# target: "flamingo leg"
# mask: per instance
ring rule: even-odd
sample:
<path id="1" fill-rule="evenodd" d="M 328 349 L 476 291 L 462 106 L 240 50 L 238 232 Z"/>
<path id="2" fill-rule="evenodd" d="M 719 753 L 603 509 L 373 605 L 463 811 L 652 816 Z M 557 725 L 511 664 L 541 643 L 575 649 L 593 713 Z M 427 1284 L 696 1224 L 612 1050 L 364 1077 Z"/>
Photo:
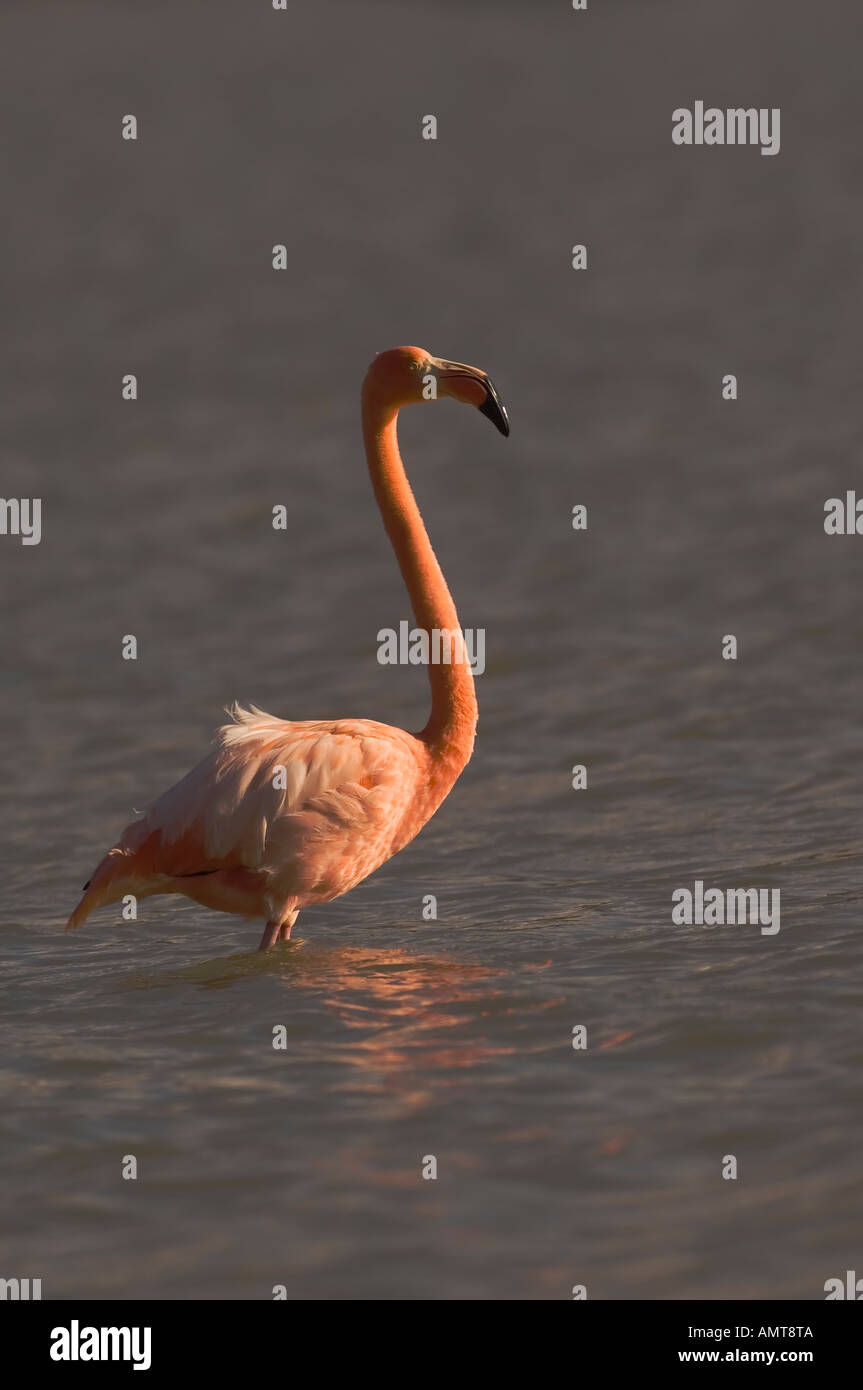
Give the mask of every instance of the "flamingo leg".
<path id="1" fill-rule="evenodd" d="M 278 936 L 278 941 L 286 941 L 290 939 L 292 929 L 299 912 L 295 910 L 281 923 Z"/>
<path id="2" fill-rule="evenodd" d="M 286 941 L 290 939 L 291 930 L 298 915 L 298 910 L 292 910 L 283 921 L 267 921 L 259 946 L 259 951 L 266 951 L 279 941 Z"/>
<path id="3" fill-rule="evenodd" d="M 277 922 L 267 921 L 258 949 L 260 952 L 268 950 L 277 940 L 281 925 Z"/>

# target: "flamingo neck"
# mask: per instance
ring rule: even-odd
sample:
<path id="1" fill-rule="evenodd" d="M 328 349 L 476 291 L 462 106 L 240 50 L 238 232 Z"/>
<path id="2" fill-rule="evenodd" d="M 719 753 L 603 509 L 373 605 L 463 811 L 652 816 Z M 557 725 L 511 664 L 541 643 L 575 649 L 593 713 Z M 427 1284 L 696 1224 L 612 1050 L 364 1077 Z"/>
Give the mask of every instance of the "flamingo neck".
<path id="1" fill-rule="evenodd" d="M 428 634 L 430 657 L 435 648 L 430 637 L 433 630 L 462 635 L 455 605 L 437 560 L 404 469 L 397 441 L 398 408 L 375 397 L 366 387 L 363 392 L 363 431 L 367 459 L 375 494 L 411 603 L 417 626 Z M 436 761 L 452 767 L 456 777 L 470 757 L 473 747 L 478 714 L 473 675 L 462 650 L 462 660 L 428 662 L 432 704 L 430 719 L 420 736 L 429 747 Z"/>

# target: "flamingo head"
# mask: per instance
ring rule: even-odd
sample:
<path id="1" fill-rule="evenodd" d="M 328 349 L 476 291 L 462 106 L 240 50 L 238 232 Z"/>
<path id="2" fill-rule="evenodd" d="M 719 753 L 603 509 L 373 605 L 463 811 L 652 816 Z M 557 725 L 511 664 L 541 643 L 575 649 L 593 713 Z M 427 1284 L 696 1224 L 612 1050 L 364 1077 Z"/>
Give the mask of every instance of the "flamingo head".
<path id="1" fill-rule="evenodd" d="M 435 357 L 421 348 L 405 346 L 394 348 L 379 354 L 372 363 L 366 376 L 366 389 L 385 398 L 388 402 L 397 407 L 445 396 L 477 407 L 505 437 L 510 431 L 507 413 L 489 376 L 479 368 Z"/>

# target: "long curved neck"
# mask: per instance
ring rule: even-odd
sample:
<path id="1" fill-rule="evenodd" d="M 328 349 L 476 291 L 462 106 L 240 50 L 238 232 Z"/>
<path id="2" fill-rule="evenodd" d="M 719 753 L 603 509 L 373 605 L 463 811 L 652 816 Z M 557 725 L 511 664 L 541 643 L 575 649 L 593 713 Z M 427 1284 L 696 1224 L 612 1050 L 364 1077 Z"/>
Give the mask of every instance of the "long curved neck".
<path id="1" fill-rule="evenodd" d="M 432 702 L 431 716 L 421 736 L 438 760 L 455 765 L 459 772 L 472 753 L 478 714 L 472 671 L 462 648 L 453 649 L 451 662 L 432 660 L 431 630 L 462 635 L 456 608 L 430 542 L 400 456 L 397 437 L 397 410 L 364 386 L 362 404 L 364 443 L 375 495 L 405 583 L 418 627 L 429 634 L 429 674 Z M 438 654 L 444 654 L 450 649 L 443 643 Z"/>

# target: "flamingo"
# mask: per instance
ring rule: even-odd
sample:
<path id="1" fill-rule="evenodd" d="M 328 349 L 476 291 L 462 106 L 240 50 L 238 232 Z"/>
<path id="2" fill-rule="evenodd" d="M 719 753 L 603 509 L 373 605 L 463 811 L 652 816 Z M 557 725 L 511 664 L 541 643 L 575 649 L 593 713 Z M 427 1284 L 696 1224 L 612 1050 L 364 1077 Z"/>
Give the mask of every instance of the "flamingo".
<path id="1" fill-rule="evenodd" d="M 212 751 L 124 831 L 96 868 L 65 928 L 77 929 L 94 909 L 131 895 L 180 894 L 211 909 L 266 920 L 259 951 L 289 939 L 299 910 L 346 894 L 413 839 L 441 805 L 472 755 L 477 719 L 475 688 L 455 607 L 406 476 L 396 437 L 399 408 L 443 395 L 476 407 L 508 436 L 508 416 L 488 375 L 475 367 L 434 357 L 418 347 L 399 347 L 379 354 L 368 369 L 362 388 L 363 439 L 374 491 L 420 629 L 450 634 L 449 662 L 428 663 L 432 713 L 418 735 L 368 719 L 285 722 L 254 707 L 230 706 L 231 722 L 217 730 Z"/>

